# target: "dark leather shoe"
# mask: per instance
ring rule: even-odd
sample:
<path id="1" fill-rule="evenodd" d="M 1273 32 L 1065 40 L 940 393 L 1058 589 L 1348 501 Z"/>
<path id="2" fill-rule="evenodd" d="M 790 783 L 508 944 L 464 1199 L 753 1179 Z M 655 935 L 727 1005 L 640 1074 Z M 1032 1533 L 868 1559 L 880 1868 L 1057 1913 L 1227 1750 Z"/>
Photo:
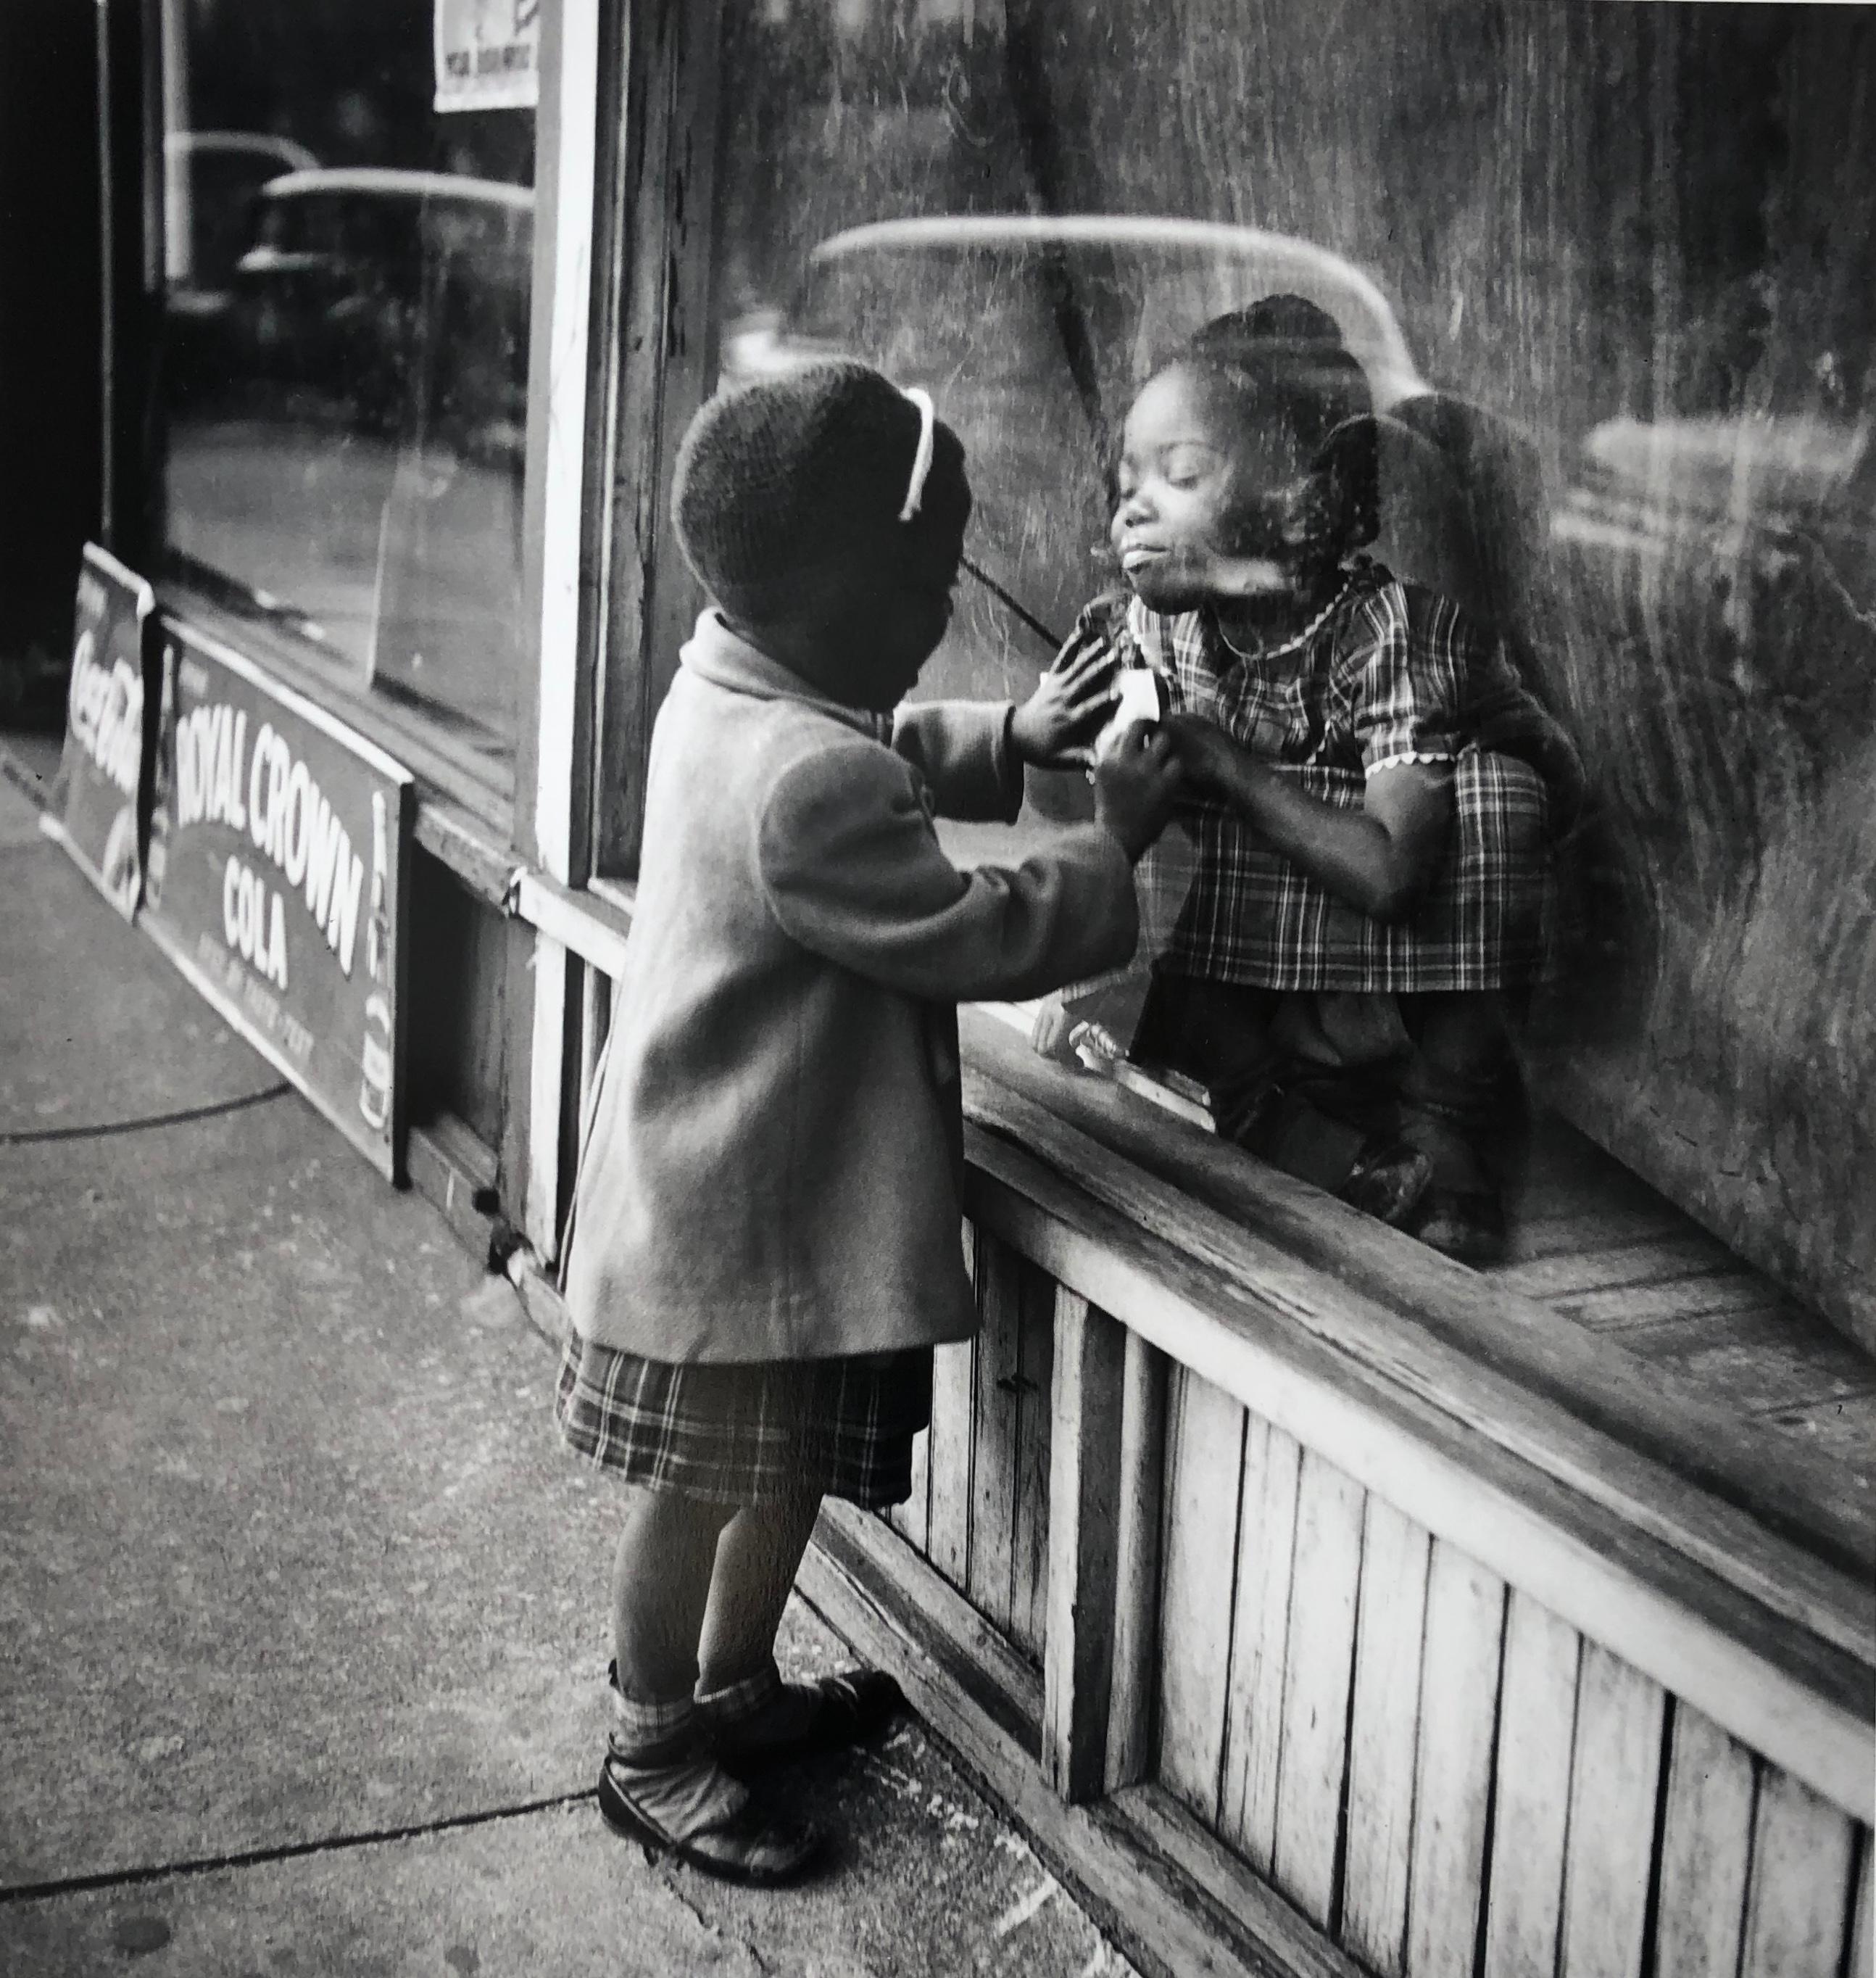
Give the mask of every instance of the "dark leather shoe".
<path id="1" fill-rule="evenodd" d="M 602 1818 L 613 1832 L 722 1880 L 750 1887 L 779 1887 L 797 1881 L 812 1867 L 822 1847 L 822 1836 L 811 1824 L 767 1814 L 735 1788 L 739 1802 L 732 1810 L 681 1834 L 672 1832 L 635 1799 L 609 1759 L 600 1775 L 596 1798 Z M 705 1786 L 713 1767 L 706 1759 L 696 1762 L 700 1787 Z M 722 1787 L 724 1775 L 717 1771 L 716 1780 Z"/>
<path id="2" fill-rule="evenodd" d="M 1432 1183 L 1434 1168 L 1428 1156 L 1402 1140 L 1376 1136 L 1362 1144 L 1346 1180 L 1337 1192 L 1340 1199 L 1390 1226 L 1403 1229 L 1409 1225 Z"/>
<path id="3" fill-rule="evenodd" d="M 904 1705 L 903 1695 L 895 1679 L 884 1671 L 857 1668 L 821 1678 L 811 1685 L 786 1685 L 788 1693 L 800 1705 L 800 1727 L 784 1738 L 765 1740 L 741 1736 L 734 1725 L 710 1737 L 715 1755 L 726 1769 L 735 1774 L 844 1748 L 875 1735 Z"/>

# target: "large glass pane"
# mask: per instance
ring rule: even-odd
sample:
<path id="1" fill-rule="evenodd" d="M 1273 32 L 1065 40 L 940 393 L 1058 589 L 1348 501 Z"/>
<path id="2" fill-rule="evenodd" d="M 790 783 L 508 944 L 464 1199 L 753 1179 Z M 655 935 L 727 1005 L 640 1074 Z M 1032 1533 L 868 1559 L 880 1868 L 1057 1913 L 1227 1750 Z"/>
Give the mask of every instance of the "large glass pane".
<path id="1" fill-rule="evenodd" d="M 165 333 L 161 369 L 165 534 L 172 566 L 240 610 L 260 614 L 298 636 L 306 661 L 345 692 L 401 703 L 494 782 L 503 780 L 514 729 L 522 652 L 520 531 L 533 223 L 533 111 L 523 106 L 438 111 L 433 0 L 161 0 Z"/>
<path id="2" fill-rule="evenodd" d="M 1564 897 L 1544 993 L 1577 1115 L 1756 1259 L 1874 1335 L 1876 1004 L 1867 877 L 1876 852 L 1876 18 L 1865 8 L 1729 5 L 1627 7 L 1356 0 L 729 0 L 718 269 L 724 375 L 738 379 L 840 349 L 928 388 L 966 442 L 977 505 L 953 627 L 920 693 L 1022 696 L 1087 601 L 1122 580 L 1108 538 L 1113 443 L 1141 383 L 1210 317 L 1265 297 L 1298 296 L 1329 318 L 1372 395 L 1381 564 L 1458 600 L 1573 739 L 1587 773 L 1587 802 L 1548 777 Z M 1175 834 L 1152 922 L 1162 960 L 1194 971 L 1194 915 L 1220 910 L 1198 807 Z M 1075 776 L 1032 779 L 1032 829 L 1085 807 L 1086 783 Z M 960 852 L 998 851 L 1007 840 L 959 832 Z M 1307 719 L 1275 755 L 1318 747 Z M 1340 762 L 1359 806 L 1364 764 Z"/>

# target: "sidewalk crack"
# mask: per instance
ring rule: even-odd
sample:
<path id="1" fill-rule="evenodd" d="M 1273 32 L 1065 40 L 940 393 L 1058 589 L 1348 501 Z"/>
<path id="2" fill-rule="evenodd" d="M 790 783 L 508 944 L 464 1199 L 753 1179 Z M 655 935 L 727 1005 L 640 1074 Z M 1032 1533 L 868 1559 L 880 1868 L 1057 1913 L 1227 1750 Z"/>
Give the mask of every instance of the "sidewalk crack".
<path id="1" fill-rule="evenodd" d="M 130 1887 L 381 1845 L 472 1828 L 570 1808 L 593 1800 L 590 1788 L 504 1807 L 448 1816 L 431 1821 L 148 1866 L 0 1887 L 0 1907 L 68 1895 Z"/>
<path id="2" fill-rule="evenodd" d="M 230 1099 L 125 1121 L 108 1122 L 87 1125 L 0 1133 L 0 1148 L 107 1137 L 187 1123 L 232 1113 L 280 1097 L 292 1089 L 286 1081 L 280 1081 L 256 1091 Z"/>

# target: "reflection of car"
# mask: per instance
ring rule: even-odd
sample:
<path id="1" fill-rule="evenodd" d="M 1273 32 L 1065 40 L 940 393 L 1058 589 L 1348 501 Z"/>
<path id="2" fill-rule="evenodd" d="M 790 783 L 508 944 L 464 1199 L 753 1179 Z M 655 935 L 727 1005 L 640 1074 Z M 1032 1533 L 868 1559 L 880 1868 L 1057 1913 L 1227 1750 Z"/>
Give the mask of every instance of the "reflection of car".
<path id="1" fill-rule="evenodd" d="M 264 133 L 186 131 L 167 134 L 163 151 L 164 316 L 168 381 L 172 396 L 187 397 L 227 378 L 236 362 L 229 337 L 236 263 L 252 241 L 256 197 L 266 182 L 287 173 L 317 167 L 315 154 L 291 140 Z"/>
<path id="2" fill-rule="evenodd" d="M 411 421 L 471 448 L 518 459 L 524 413 L 534 196 L 528 188 L 449 174 L 364 167 L 297 171 L 271 180 L 258 196 L 252 245 L 236 264 L 234 311 L 244 361 L 259 375 L 312 390 L 360 423 L 388 428 Z"/>
<path id="3" fill-rule="evenodd" d="M 1868 602 L 1876 580 L 1876 435 L 1871 421 L 1811 413 L 1643 420 L 1619 417 L 1594 428 L 1583 443 L 1580 472 L 1551 522 L 1557 552 L 1585 583 L 1592 608 L 1651 610 L 1664 627 L 1671 624 L 1691 665 L 1736 693 L 1763 694 L 1802 704 L 1793 713 L 1824 718 L 1825 710 L 1869 690 L 1866 664 L 1842 669 L 1843 640 L 1858 627 L 1869 633 Z"/>
<path id="4" fill-rule="evenodd" d="M 165 137 L 163 157 L 165 273 L 172 307 L 190 306 L 187 298 L 201 297 L 203 307 L 228 290 L 239 256 L 252 240 L 253 198 L 264 184 L 282 174 L 317 168 L 319 160 L 306 147 L 289 139 L 265 133 L 187 131 L 170 133 Z"/>
<path id="5" fill-rule="evenodd" d="M 1106 551 L 1105 450 L 1135 390 L 1154 368 L 1210 316 L 1277 293 L 1299 294 L 1331 315 L 1367 373 L 1378 410 L 1434 404 L 1385 296 L 1359 269 L 1315 243 L 1245 227 L 1171 218 L 950 217 L 879 222 L 833 237 L 813 250 L 791 303 L 730 326 L 724 343 L 725 379 L 750 379 L 837 351 L 865 358 L 903 382 L 925 384 L 966 444 L 976 502 L 968 553 L 1044 625 L 1061 632 L 1091 594 L 1118 579 Z M 951 633 L 923 676 L 927 692 L 1000 696 L 1026 693 L 1047 648 L 979 586 L 965 586 Z M 1435 452 L 1396 419 L 1384 422 L 1383 497 L 1405 448 Z M 1421 556 L 1392 557 L 1413 574 L 1440 577 Z M 1065 805 L 1072 792 L 1059 787 L 1045 801 Z"/>
<path id="6" fill-rule="evenodd" d="M 743 375 L 864 342 L 872 360 L 893 371 L 940 385 L 985 370 L 1007 375 L 1035 332 L 1052 339 L 1076 322 L 1102 385 L 1128 389 L 1206 318 L 1278 293 L 1299 294 L 1330 314 L 1366 372 L 1379 409 L 1425 391 L 1389 306 L 1372 280 L 1342 257 L 1307 241 L 1239 226 L 1171 218 L 1017 216 L 900 220 L 858 227 L 816 247 L 791 304 L 784 314 L 749 323 L 725 352 L 725 369 Z"/>

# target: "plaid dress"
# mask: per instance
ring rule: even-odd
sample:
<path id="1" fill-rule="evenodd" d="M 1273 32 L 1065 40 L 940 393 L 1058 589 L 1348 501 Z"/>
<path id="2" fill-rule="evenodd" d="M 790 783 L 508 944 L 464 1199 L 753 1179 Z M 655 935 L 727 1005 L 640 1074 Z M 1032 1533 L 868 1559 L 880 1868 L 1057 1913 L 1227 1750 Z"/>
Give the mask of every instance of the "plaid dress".
<path id="1" fill-rule="evenodd" d="M 742 1505 L 785 1500 L 805 1494 L 839 1496 L 869 1510 L 884 1507 L 910 1497 L 913 1439 L 930 1421 L 931 1348 L 806 1361 L 676 1364 L 652 1361 L 569 1334 L 560 1372 L 555 1412 L 563 1437 L 578 1454 L 633 1482 L 717 1503 Z"/>
<path id="2" fill-rule="evenodd" d="M 1336 898 L 1221 803 L 1198 797 L 1182 803 L 1172 829 L 1139 867 L 1143 963 L 1208 981 L 1285 991 L 1403 993 L 1498 989 L 1530 984 L 1542 973 L 1554 892 L 1547 786 L 1538 767 L 1554 732 L 1494 644 L 1450 602 L 1362 558 L 1350 570 L 1343 599 L 1303 649 L 1263 668 L 1226 647 L 1209 612 L 1161 617 L 1136 599 L 1098 601 L 1085 612 L 1077 635 L 1101 624 L 1123 665 L 1150 666 L 1160 677 L 1169 711 L 1203 715 L 1311 796 L 1345 809 L 1362 807 L 1369 778 L 1404 762 L 1451 762 L 1455 813 L 1449 851 L 1409 918 L 1387 924 Z"/>

